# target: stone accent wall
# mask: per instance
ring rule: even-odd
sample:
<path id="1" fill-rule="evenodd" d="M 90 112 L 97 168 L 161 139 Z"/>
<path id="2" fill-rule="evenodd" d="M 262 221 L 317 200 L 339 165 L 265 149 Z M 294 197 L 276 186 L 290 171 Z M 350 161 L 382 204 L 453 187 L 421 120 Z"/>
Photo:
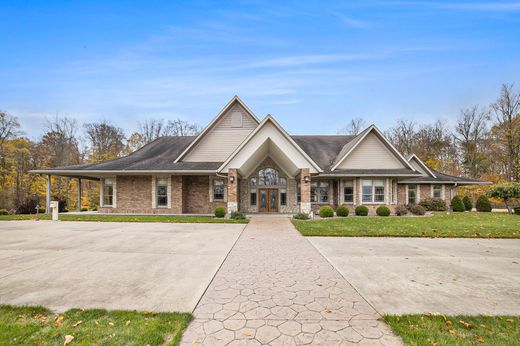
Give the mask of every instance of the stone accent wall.
<path id="1" fill-rule="evenodd" d="M 228 171 L 227 195 L 227 211 L 230 212 L 237 211 L 239 206 L 238 203 L 239 191 L 239 183 L 237 169 L 231 168 Z"/>
<path id="2" fill-rule="evenodd" d="M 311 182 L 312 180 L 310 174 L 310 169 L 308 168 L 303 168 L 301 169 L 300 178 L 301 200 L 300 207 L 300 211 L 308 213 L 312 210 L 310 195 Z M 304 178 L 307 176 L 309 177 L 309 181 L 307 182 L 306 183 Z"/>
<path id="3" fill-rule="evenodd" d="M 218 201 L 210 202 L 209 194 L 210 192 L 210 180 L 209 176 L 183 176 L 183 213 L 206 214 L 212 214 L 217 206 L 220 206 L 226 208 L 226 203 L 223 201 Z"/>

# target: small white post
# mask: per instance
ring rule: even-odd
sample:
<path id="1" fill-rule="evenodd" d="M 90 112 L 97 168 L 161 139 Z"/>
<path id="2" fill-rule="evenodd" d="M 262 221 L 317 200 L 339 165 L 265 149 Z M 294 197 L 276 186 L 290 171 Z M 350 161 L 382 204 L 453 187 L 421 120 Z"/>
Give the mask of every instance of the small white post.
<path id="1" fill-rule="evenodd" d="M 46 182 L 46 214 L 50 214 L 51 212 L 50 206 L 51 198 L 51 175 L 47 175 Z"/>
<path id="2" fill-rule="evenodd" d="M 59 219 L 59 202 L 57 201 L 52 201 L 51 200 L 50 205 L 52 212 L 52 221 L 58 221 Z"/>

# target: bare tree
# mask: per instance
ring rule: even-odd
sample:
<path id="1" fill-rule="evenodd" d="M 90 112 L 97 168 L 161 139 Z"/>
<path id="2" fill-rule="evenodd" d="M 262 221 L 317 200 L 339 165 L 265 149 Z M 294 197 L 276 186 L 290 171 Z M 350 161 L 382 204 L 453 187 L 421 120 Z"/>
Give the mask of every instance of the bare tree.
<path id="1" fill-rule="evenodd" d="M 100 161 L 117 158 L 125 153 L 125 136 L 123 130 L 110 124 L 108 121 L 103 121 L 98 123 L 89 123 L 85 124 L 86 134 L 91 145 L 91 157 L 93 161 Z"/>
<path id="2" fill-rule="evenodd" d="M 500 96 L 495 102 L 491 104 L 491 108 L 494 114 L 498 124 L 494 130 L 498 132 L 504 144 L 507 155 L 506 162 L 506 176 L 509 181 L 520 180 L 520 120 L 520 92 L 513 91 L 514 84 L 503 84 L 501 90 Z"/>
<path id="3" fill-rule="evenodd" d="M 77 137 L 78 125 L 76 120 L 65 116 L 61 117 L 57 115 L 52 119 L 46 118 L 46 127 L 47 131 L 42 138 L 41 143 L 45 148 L 45 153 L 47 154 L 49 166 L 65 166 L 73 164 L 78 164 L 80 159 L 79 156 L 78 142 Z"/>
<path id="4" fill-rule="evenodd" d="M 489 166 L 489 162 L 486 156 L 483 152 L 484 142 L 488 134 L 487 122 L 490 117 L 487 111 L 479 108 L 478 105 L 470 108 L 461 110 L 461 112 L 455 128 L 457 140 L 461 149 L 462 159 L 462 163 L 467 175 L 476 178 L 486 171 Z"/>
<path id="5" fill-rule="evenodd" d="M 138 133 L 140 137 L 142 145 L 147 144 L 164 135 L 167 130 L 167 126 L 165 126 L 163 118 L 159 120 L 153 119 L 149 119 L 139 124 L 139 129 Z"/>
<path id="6" fill-rule="evenodd" d="M 10 115 L 5 112 L 0 111 L 0 151 L 6 141 L 22 133 L 19 131 L 20 125 L 17 120 L 17 118 Z M 1 155 L 1 150 L 0 153 Z"/>
<path id="7" fill-rule="evenodd" d="M 416 132 L 415 123 L 411 121 L 403 120 L 398 120 L 397 125 L 386 132 L 387 137 L 398 150 L 402 153 L 406 155 L 413 153 L 413 149 L 415 142 L 415 138 Z"/>
<path id="8" fill-rule="evenodd" d="M 178 118 L 168 122 L 167 128 L 165 130 L 165 135 L 174 136 L 191 136 L 196 135 L 201 132 L 201 128 L 198 124 L 186 121 Z"/>
<path id="9" fill-rule="evenodd" d="M 346 126 L 342 128 L 337 131 L 338 134 L 355 135 L 357 135 L 366 127 L 364 119 L 360 118 L 354 118 Z"/>

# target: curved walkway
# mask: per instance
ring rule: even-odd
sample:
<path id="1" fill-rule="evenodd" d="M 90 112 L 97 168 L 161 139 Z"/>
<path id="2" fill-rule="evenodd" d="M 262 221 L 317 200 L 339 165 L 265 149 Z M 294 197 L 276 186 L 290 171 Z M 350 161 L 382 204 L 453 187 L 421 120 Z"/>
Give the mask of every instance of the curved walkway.
<path id="1" fill-rule="evenodd" d="M 185 332 L 181 344 L 186 345 L 200 344 L 213 345 L 301 345 L 305 344 L 320 345 L 346 345 L 355 344 L 378 345 L 401 345 L 400 339 L 395 336 L 384 322 L 379 320 L 379 315 L 309 242 L 296 231 L 287 217 L 254 216 L 227 257 L 194 311 L 195 318 Z"/>

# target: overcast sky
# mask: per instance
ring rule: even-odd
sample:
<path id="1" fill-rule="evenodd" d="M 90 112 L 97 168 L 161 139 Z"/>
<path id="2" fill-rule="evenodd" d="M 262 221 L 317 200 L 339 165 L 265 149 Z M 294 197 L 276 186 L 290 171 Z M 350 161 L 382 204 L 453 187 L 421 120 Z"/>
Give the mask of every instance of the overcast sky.
<path id="1" fill-rule="evenodd" d="M 497 97 L 501 82 L 520 82 L 520 2 L 482 1 L 269 1 L 206 2 L 196 1 L 78 1 L 0 1 L 0 109 L 18 117 L 28 137 L 39 138 L 46 116 L 63 115 L 74 117 L 81 122 L 106 119 L 123 128 L 128 134 L 137 127 L 137 122 L 149 118 L 181 118 L 206 125 L 234 94 L 239 95 L 261 119 L 270 112 L 291 134 L 333 134 L 352 117 L 362 117 L 382 128 L 390 127 L 396 119 L 409 118 L 426 123 L 438 118 L 453 122 L 461 108 L 476 104 L 487 105 Z"/>

